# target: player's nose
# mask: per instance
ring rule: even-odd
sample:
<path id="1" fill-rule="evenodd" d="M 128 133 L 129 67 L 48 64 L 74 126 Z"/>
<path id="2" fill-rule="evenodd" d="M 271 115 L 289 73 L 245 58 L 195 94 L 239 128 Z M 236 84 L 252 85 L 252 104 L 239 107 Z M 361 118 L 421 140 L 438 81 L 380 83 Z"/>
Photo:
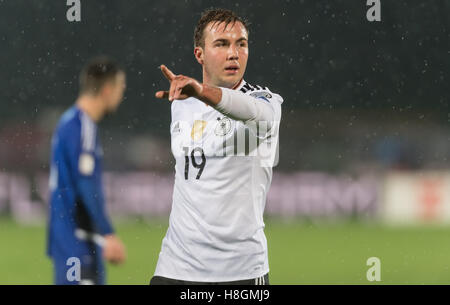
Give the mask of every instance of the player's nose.
<path id="1" fill-rule="evenodd" d="M 239 56 L 238 51 L 236 46 L 232 45 L 228 48 L 227 57 L 227 59 L 230 60 L 235 60 L 239 58 Z"/>

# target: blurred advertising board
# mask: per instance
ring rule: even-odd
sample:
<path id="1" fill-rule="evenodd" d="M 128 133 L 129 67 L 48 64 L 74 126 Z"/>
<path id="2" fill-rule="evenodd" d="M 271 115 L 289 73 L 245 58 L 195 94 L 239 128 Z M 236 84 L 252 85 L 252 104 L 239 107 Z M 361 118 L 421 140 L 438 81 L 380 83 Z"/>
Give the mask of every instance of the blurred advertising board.
<path id="1" fill-rule="evenodd" d="M 378 203 L 379 179 L 371 176 L 352 177 L 344 175 L 332 175 L 318 172 L 314 173 L 301 172 L 297 173 L 281 173 L 275 172 L 273 178 L 265 209 L 266 215 L 288 218 L 297 217 L 314 219 L 320 218 L 376 217 Z M 167 216 L 170 212 L 172 201 L 172 192 L 174 177 L 172 173 L 144 172 L 109 172 L 104 175 L 104 187 L 108 211 L 115 216 L 147 217 L 156 216 Z M 46 220 L 48 196 L 48 175 L 44 173 L 33 175 L 27 175 L 11 173 L 0 173 L 0 213 L 10 215 L 15 219 L 22 222 L 41 222 Z"/>
<path id="2" fill-rule="evenodd" d="M 380 213 L 382 217 L 387 223 L 396 224 L 418 224 L 435 223 L 437 224 L 450 223 L 450 172 L 442 171 L 424 171 L 420 172 L 392 172 L 386 175 L 383 188 L 384 192 L 381 199 Z"/>

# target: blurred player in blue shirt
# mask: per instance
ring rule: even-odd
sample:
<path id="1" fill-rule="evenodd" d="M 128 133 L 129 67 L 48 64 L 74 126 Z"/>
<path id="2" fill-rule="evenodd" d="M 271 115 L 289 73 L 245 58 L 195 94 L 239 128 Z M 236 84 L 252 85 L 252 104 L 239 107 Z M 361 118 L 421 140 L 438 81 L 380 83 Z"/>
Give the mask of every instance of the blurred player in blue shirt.
<path id="1" fill-rule="evenodd" d="M 125 88 L 125 72 L 109 57 L 98 57 L 90 61 L 82 70 L 80 76 L 80 94 L 75 104 L 62 115 L 52 139 L 52 154 L 50 176 L 50 198 L 47 254 L 51 257 L 54 265 L 54 284 L 105 284 L 105 271 L 103 259 L 117 264 L 125 261 L 125 247 L 115 233 L 105 209 L 105 203 L 102 185 L 102 151 L 97 132 L 97 123 L 107 114 L 114 112 L 121 102 Z"/>

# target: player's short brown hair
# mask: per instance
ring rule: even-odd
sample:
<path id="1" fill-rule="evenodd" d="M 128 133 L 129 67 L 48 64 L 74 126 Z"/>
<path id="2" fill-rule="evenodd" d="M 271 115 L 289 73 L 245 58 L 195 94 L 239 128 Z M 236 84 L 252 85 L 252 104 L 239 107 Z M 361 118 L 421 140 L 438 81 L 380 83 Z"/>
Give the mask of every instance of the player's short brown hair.
<path id="1" fill-rule="evenodd" d="M 115 60 L 107 56 L 99 56 L 94 58 L 93 58 L 85 65 L 81 71 L 79 79 L 80 85 L 80 93 L 88 93 L 97 94 L 100 90 L 106 83 L 114 80 L 118 73 L 125 71 L 121 68 Z"/>
<path id="2" fill-rule="evenodd" d="M 200 18 L 194 31 L 194 47 L 200 46 L 203 47 L 205 42 L 204 37 L 204 30 L 209 23 L 213 22 L 213 24 L 225 22 L 226 27 L 230 24 L 234 25 L 237 22 L 241 22 L 245 28 L 248 34 L 250 29 L 248 29 L 249 23 L 246 19 L 240 17 L 232 11 L 227 9 L 217 8 L 213 8 L 207 10 L 203 12 L 201 18 Z"/>

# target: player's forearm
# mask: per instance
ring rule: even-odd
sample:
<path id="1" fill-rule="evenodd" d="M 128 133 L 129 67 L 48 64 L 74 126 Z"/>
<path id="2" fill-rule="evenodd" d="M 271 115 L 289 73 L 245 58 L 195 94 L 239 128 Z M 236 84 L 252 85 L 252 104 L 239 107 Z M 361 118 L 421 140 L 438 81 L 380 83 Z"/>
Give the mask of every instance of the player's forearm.
<path id="1" fill-rule="evenodd" d="M 96 232 L 102 235 L 110 234 L 114 234 L 114 229 L 108 217 L 104 208 L 104 204 L 103 195 L 100 185 L 98 185 L 89 178 L 85 178 L 79 180 L 78 190 L 85 208 L 95 228 Z"/>
<path id="2" fill-rule="evenodd" d="M 196 97 L 205 103 L 210 106 L 215 107 L 221 102 L 222 96 L 222 92 L 221 88 L 212 86 L 206 84 L 202 84 L 202 88 L 201 93 Z"/>

